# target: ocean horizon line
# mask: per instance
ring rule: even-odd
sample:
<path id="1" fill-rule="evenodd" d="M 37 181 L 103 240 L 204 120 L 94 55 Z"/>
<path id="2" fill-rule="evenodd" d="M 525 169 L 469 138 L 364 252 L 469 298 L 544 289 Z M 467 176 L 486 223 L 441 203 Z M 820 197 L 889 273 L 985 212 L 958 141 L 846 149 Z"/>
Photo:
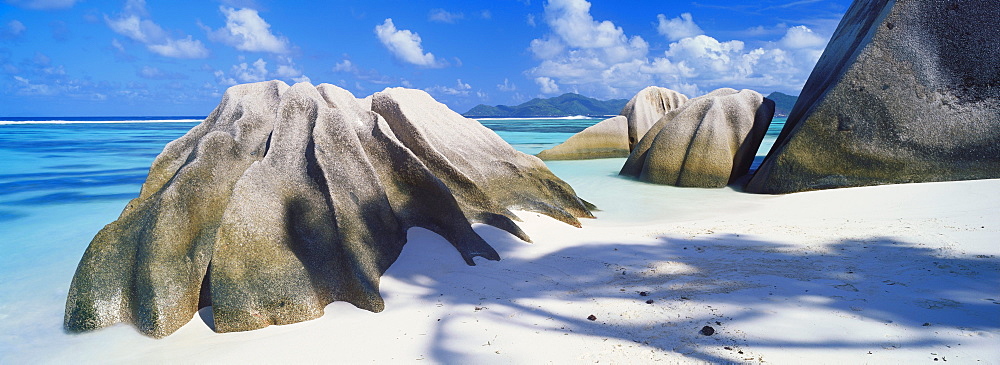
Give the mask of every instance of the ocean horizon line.
<path id="1" fill-rule="evenodd" d="M 46 124 L 97 124 L 120 123 L 139 123 L 200 122 L 208 116 L 77 116 L 73 117 L 63 116 L 54 117 L 46 116 L 41 117 L 0 117 L 0 125 Z"/>
<path id="2" fill-rule="evenodd" d="M 463 117 L 479 120 L 498 120 L 509 119 L 532 120 L 550 120 L 554 119 L 565 120 L 592 119 L 605 119 L 614 116 L 610 115 L 595 116 L 583 115 L 557 116 L 500 116 L 496 117 L 486 116 L 467 116 L 463 115 Z"/>
<path id="3" fill-rule="evenodd" d="M 138 123 L 174 123 L 197 122 L 203 121 L 208 116 L 81 116 L 77 117 L 0 117 L 0 125 L 56 124 L 115 124 Z M 537 116 L 527 117 L 465 117 L 470 119 L 483 120 L 551 120 L 555 119 L 565 120 L 605 119 L 611 116 L 598 116 L 571 115 L 567 116 L 555 116 L 541 117 Z"/>

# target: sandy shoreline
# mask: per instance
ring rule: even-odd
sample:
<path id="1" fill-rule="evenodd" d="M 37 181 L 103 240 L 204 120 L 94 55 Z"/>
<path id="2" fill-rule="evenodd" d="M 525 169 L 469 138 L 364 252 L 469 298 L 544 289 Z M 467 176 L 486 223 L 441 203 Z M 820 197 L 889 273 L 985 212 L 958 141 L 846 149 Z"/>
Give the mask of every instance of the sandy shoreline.
<path id="1" fill-rule="evenodd" d="M 439 236 L 422 229 L 412 229 L 402 255 L 381 280 L 387 310 L 374 314 L 343 303 L 332 303 L 319 320 L 243 333 L 215 334 L 200 315 L 176 333 L 162 340 L 149 339 L 123 324 L 84 335 L 59 334 L 45 342 L 22 343 L 0 358 L 5 362 L 253 362 L 328 361 L 344 362 L 521 363 L 637 362 L 902 363 L 938 359 L 963 363 L 1000 363 L 1000 272 L 999 179 L 854 188 L 774 196 L 744 194 L 730 190 L 684 189 L 638 183 L 613 177 L 618 159 L 550 164 L 554 172 L 574 186 L 578 193 L 603 209 L 580 230 L 533 213 L 519 212 L 524 229 L 536 243 L 527 244 L 498 229 L 480 225 L 475 228 L 504 257 L 501 262 L 478 261 L 477 267 L 466 266 L 453 248 Z M 710 337 L 698 333 L 705 325 L 716 330 Z M 16 332 L 3 342 L 18 343 Z"/>

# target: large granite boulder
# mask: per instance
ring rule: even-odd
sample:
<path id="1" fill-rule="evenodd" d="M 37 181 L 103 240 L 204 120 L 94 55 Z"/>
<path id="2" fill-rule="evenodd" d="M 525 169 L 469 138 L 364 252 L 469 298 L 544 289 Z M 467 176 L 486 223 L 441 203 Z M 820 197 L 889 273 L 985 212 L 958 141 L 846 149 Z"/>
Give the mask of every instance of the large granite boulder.
<path id="1" fill-rule="evenodd" d="M 625 116 L 616 116 L 595 124 L 572 136 L 564 142 L 552 148 L 540 152 L 536 156 L 544 160 L 571 160 L 627 157 L 630 153 L 628 141 L 628 122 Z"/>
<path id="2" fill-rule="evenodd" d="M 651 127 L 663 117 L 666 113 L 679 107 L 689 99 L 685 95 L 669 89 L 655 86 L 650 86 L 638 92 L 625 106 L 619 114 L 626 117 L 628 121 L 628 131 L 627 138 L 630 152 L 635 146 Z"/>
<path id="3" fill-rule="evenodd" d="M 154 338 L 169 335 L 188 322 L 199 308 L 212 306 L 216 332 L 241 331 L 317 318 L 331 301 L 345 301 L 367 310 L 380 311 L 385 307 L 378 291 L 379 276 L 399 257 L 409 227 L 424 227 L 446 238 L 470 266 L 476 256 L 498 261 L 499 254 L 471 229 L 471 222 L 489 223 L 527 240 L 527 236 L 513 223 L 511 209 L 533 210 L 579 225 L 575 217 L 590 217 L 589 205 L 576 197 L 571 188 L 548 171 L 537 158 L 519 153 L 477 122 L 461 118 L 440 118 L 443 106 L 426 97 L 403 98 L 404 110 L 391 114 L 392 126 L 345 90 L 329 85 L 287 84 L 275 81 L 231 87 L 213 114 L 182 137 L 168 144 L 152 165 L 139 197 L 130 202 L 119 218 L 100 231 L 85 252 L 69 289 L 64 326 L 71 331 L 87 331 L 125 321 Z M 395 95 L 427 94 L 392 89 L 372 100 L 381 107 L 392 104 Z M 406 133 L 402 142 L 395 132 Z"/>
<path id="4" fill-rule="evenodd" d="M 594 207 L 578 197 L 569 185 L 554 175 L 539 158 L 517 151 L 492 131 L 475 120 L 464 117 L 419 89 L 391 88 L 374 94 L 372 100 L 372 110 L 382 116 L 402 143 L 421 159 L 434 174 L 446 184 L 471 220 L 497 226 L 503 228 L 513 224 L 499 216 L 516 218 L 507 208 L 531 211 L 545 214 L 569 224 L 580 227 L 577 217 L 593 218 L 590 209 Z M 508 230 L 513 232 L 515 225 Z"/>
<path id="5" fill-rule="evenodd" d="M 774 114 L 774 102 L 751 90 L 737 91 L 733 89 L 724 88 L 687 101 L 683 106 L 668 113 L 649 130 L 636 146 L 621 170 L 620 175 L 636 177 L 647 182 L 685 187 L 721 188 L 726 186 L 747 173 Z"/>
<path id="6" fill-rule="evenodd" d="M 805 86 L 772 150 L 745 189 L 750 192 L 781 193 L 852 186 L 990 178 L 1000 178 L 1000 21 L 1000 6 L 993 0 L 948 1 L 900 0 L 857 0 L 848 10 Z"/>

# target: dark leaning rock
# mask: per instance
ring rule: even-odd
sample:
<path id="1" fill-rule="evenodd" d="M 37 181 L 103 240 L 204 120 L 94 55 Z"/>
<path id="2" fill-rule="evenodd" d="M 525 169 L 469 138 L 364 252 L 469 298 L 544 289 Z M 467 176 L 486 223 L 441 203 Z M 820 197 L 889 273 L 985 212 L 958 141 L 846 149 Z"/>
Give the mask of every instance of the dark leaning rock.
<path id="1" fill-rule="evenodd" d="M 628 135 L 628 122 L 625 116 L 616 116 L 595 124 L 572 136 L 564 142 L 552 148 L 540 152 L 536 156 L 544 160 L 571 160 L 627 157 L 629 153 Z"/>
<path id="2" fill-rule="evenodd" d="M 652 127 L 635 147 L 619 174 L 634 177 L 650 182 L 685 187 L 724 187 L 747 173 L 773 116 L 774 102 L 751 90 L 737 91 L 733 89 L 724 88 L 687 101 L 683 106 L 666 114 Z"/>
<path id="3" fill-rule="evenodd" d="M 946 1 L 898 0 L 858 0 L 847 12 L 811 75 L 772 150 L 746 188 L 750 192 L 783 193 L 830 188 L 884 184 L 994 178 L 1000 177 L 1000 46 L 997 36 L 1000 32 L 1000 6 L 993 0 Z"/>
<path id="4" fill-rule="evenodd" d="M 628 121 L 628 132 L 627 136 L 629 151 L 633 150 L 635 145 L 639 142 L 651 127 L 661 119 L 666 113 L 683 105 L 689 99 L 685 95 L 669 89 L 655 86 L 649 86 L 636 94 L 621 111 L 620 115 L 625 116 Z"/>
<path id="5" fill-rule="evenodd" d="M 331 301 L 346 301 L 366 310 L 380 311 L 385 307 L 378 291 L 379 278 L 400 254 L 409 227 L 426 227 L 450 241 L 469 265 L 476 256 L 498 261 L 498 253 L 471 229 L 470 222 L 489 223 L 526 239 L 524 233 L 512 222 L 509 208 L 535 210 L 578 225 L 575 217 L 591 216 L 585 203 L 574 195 L 571 188 L 542 167 L 530 165 L 531 157 L 498 147 L 495 134 L 484 127 L 457 127 L 427 115 L 410 115 L 402 121 L 395 117 L 396 128 L 411 128 L 442 139 L 453 138 L 452 146 L 416 143 L 419 154 L 398 139 L 385 119 L 363 107 L 349 92 L 330 85 L 287 84 L 275 81 L 231 87 L 213 113 L 201 124 L 167 146 L 153 164 L 139 197 L 130 202 L 119 218 L 97 233 L 80 262 L 68 295 L 64 327 L 73 332 L 92 330 L 121 322 L 132 323 L 145 334 L 156 337 L 168 336 L 190 320 L 199 308 L 211 305 L 218 332 L 242 331 L 318 318 Z M 464 162 L 434 158 L 429 150 L 455 148 L 477 150 Z M 510 192 L 496 191 L 499 186 L 505 185 Z"/>

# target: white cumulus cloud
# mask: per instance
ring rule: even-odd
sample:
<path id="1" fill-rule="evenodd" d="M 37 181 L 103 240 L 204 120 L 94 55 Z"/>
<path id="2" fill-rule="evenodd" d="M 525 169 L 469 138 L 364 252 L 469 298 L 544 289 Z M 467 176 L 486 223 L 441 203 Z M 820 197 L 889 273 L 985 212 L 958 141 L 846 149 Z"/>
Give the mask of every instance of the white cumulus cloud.
<path id="1" fill-rule="evenodd" d="M 209 52 L 199 40 L 193 40 L 189 34 L 186 39 L 172 39 L 168 38 L 164 44 L 153 44 L 147 45 L 148 50 L 166 57 L 179 58 L 186 58 L 191 59 L 208 57 Z"/>
<path id="2" fill-rule="evenodd" d="M 443 9 L 434 9 L 430 11 L 428 18 L 429 21 L 445 23 L 454 23 L 459 20 L 464 19 L 464 14 L 460 12 L 458 13 L 449 12 Z"/>
<path id="3" fill-rule="evenodd" d="M 293 65 L 279 65 L 276 71 L 277 76 L 285 78 L 292 78 L 297 77 L 302 75 L 302 72 Z"/>
<path id="4" fill-rule="evenodd" d="M 639 36 L 628 37 L 622 28 L 609 21 L 599 21 L 594 19 L 590 13 L 590 3 L 583 0 L 552 0 L 545 5 L 545 20 L 552 32 L 530 43 L 530 50 L 542 63 L 528 72 L 529 75 L 536 76 L 535 80 L 544 94 L 560 92 L 559 84 L 573 85 L 573 90 L 580 90 L 604 96 L 618 93 L 615 89 L 626 85 L 621 83 L 636 83 L 627 87 L 634 88 L 646 82 L 632 77 L 615 80 L 604 80 L 620 74 L 623 67 L 633 67 L 632 63 L 636 60 L 644 59 L 648 53 L 648 44 Z"/>
<path id="5" fill-rule="evenodd" d="M 78 0 L 7 0 L 6 3 L 19 7 L 35 10 L 41 10 L 64 9 L 72 7 Z"/>
<path id="6" fill-rule="evenodd" d="M 827 44 L 827 40 L 816 34 L 812 30 L 805 26 L 800 25 L 788 29 L 784 37 L 778 42 L 783 46 L 792 49 L 812 48 L 823 47 Z"/>
<path id="7" fill-rule="evenodd" d="M 235 79 L 231 77 L 226 75 L 224 71 L 216 70 L 214 74 L 219 84 L 226 86 L 230 86 L 235 85 L 238 83 Z"/>
<path id="8" fill-rule="evenodd" d="M 144 66 L 138 73 L 141 77 L 149 79 L 156 79 L 160 78 L 164 76 L 164 72 L 159 69 L 155 67 L 149 66 Z"/>
<path id="9" fill-rule="evenodd" d="M 260 16 L 256 10 L 246 8 L 238 10 L 220 5 L 220 10 L 226 17 L 226 26 L 215 30 L 206 29 L 211 40 L 223 43 L 242 51 L 261 52 L 266 52 L 278 54 L 284 54 L 290 52 L 290 45 L 287 38 L 274 35 L 270 29 L 270 25 Z"/>
<path id="10" fill-rule="evenodd" d="M 429 93 L 435 93 L 449 95 L 469 95 L 472 86 L 467 83 L 463 82 L 461 79 L 457 79 L 456 85 L 454 87 L 440 86 L 436 86 L 426 89 Z"/>
<path id="11" fill-rule="evenodd" d="M 164 41 L 166 37 L 165 33 L 161 27 L 152 21 L 147 19 L 142 19 L 137 15 L 129 15 L 113 19 L 105 16 L 105 21 L 111 29 L 117 33 L 139 42 L 148 44 L 160 42 Z"/>
<path id="12" fill-rule="evenodd" d="M 292 58 L 285 56 L 279 56 L 279 65 L 275 72 L 276 75 L 281 78 L 289 79 L 295 82 L 311 82 L 310 78 L 304 75 L 302 70 L 296 66 L 294 61 Z"/>
<path id="13" fill-rule="evenodd" d="M 609 21 L 595 21 L 590 13 L 590 3 L 584 0 L 551 0 L 545 7 L 546 20 L 554 34 L 546 40 L 537 43 L 532 41 L 532 49 L 543 54 L 553 51 L 558 48 L 556 44 L 561 44 L 571 48 L 582 50 L 606 63 L 613 63 L 644 55 L 648 49 L 648 44 L 639 36 L 627 37 L 622 28 L 618 27 Z M 537 50 L 536 45 L 541 46 Z"/>
<path id="14" fill-rule="evenodd" d="M 15 38 L 19 36 L 27 29 L 22 22 L 16 20 L 12 20 L 5 24 L 0 33 L 1 37 L 10 39 Z"/>
<path id="15" fill-rule="evenodd" d="M 291 57 L 283 56 L 277 56 L 277 67 L 272 70 L 268 68 L 268 62 L 261 58 L 251 63 L 245 62 L 241 62 L 232 66 L 228 73 L 222 70 L 215 70 L 214 74 L 218 83 L 227 86 L 234 85 L 240 83 L 248 83 L 264 81 L 277 78 L 278 79 L 290 80 L 294 82 L 311 82 L 311 79 L 303 73 L 302 69 L 297 66 Z M 240 55 L 239 60 L 243 61 L 244 57 Z"/>
<path id="16" fill-rule="evenodd" d="M 497 84 L 497 89 L 501 91 L 507 92 L 516 91 L 517 89 L 516 85 L 508 80 L 509 79 L 505 78 L 503 84 Z"/>
<path id="17" fill-rule="evenodd" d="M 349 59 L 345 59 L 340 62 L 336 63 L 332 70 L 335 72 L 345 72 L 350 73 L 358 71 L 356 67 Z"/>
<path id="18" fill-rule="evenodd" d="M 558 85 L 555 81 L 548 77 L 535 77 L 535 82 L 539 85 L 540 89 L 543 94 L 554 94 L 559 93 L 560 89 Z"/>
<path id="19" fill-rule="evenodd" d="M 403 85 L 401 86 L 412 88 L 413 86 L 410 82 L 404 79 L 381 74 L 377 69 L 360 67 L 348 58 L 344 58 L 343 60 L 338 62 L 333 66 L 332 71 L 337 73 L 350 75 L 355 78 L 355 90 L 365 90 L 370 89 L 362 84 L 369 84 L 376 85 L 376 88 L 383 88 L 390 85 Z M 339 85 L 349 85 L 346 81 L 342 80 Z"/>
<path id="20" fill-rule="evenodd" d="M 55 91 L 47 85 L 43 84 L 36 84 L 25 78 L 20 76 L 13 76 L 19 87 L 17 94 L 22 95 L 54 95 Z"/>
<path id="21" fill-rule="evenodd" d="M 232 72 L 235 78 L 241 82 L 247 83 L 252 82 L 258 82 L 266 80 L 268 73 L 267 64 L 264 60 L 259 58 L 258 60 L 249 65 L 245 62 L 232 66 Z"/>
<path id="22" fill-rule="evenodd" d="M 627 35 L 624 30 L 610 21 L 595 20 L 590 13 L 590 4 L 584 0 L 550 0 L 545 7 L 545 20 L 551 32 L 531 42 L 529 49 L 540 63 L 526 71 L 534 80 L 543 94 L 554 94 L 566 89 L 602 97 L 629 97 L 645 86 L 654 85 L 665 86 L 694 97 L 720 87 L 753 88 L 761 91 L 778 90 L 794 91 L 801 87 L 825 46 L 826 39 L 805 26 L 786 27 L 782 38 L 749 47 L 741 40 L 721 40 L 705 34 L 688 13 L 675 18 L 659 15 L 658 33 L 673 41 L 661 52 L 650 52 L 648 44 L 641 37 Z"/>
<path id="23" fill-rule="evenodd" d="M 661 14 L 657 14 L 658 22 L 657 31 L 671 41 L 676 41 L 685 38 L 704 34 L 704 32 L 693 20 L 691 13 L 682 13 L 679 17 L 671 19 L 667 19 L 665 15 Z"/>
<path id="24" fill-rule="evenodd" d="M 421 45 L 422 40 L 418 34 L 409 30 L 397 29 L 391 18 L 387 18 L 382 24 L 376 26 L 374 31 L 382 44 L 395 56 L 402 61 L 419 66 L 431 68 L 438 68 L 446 66 L 444 62 L 439 60 L 430 52 L 425 53 Z"/>
<path id="25" fill-rule="evenodd" d="M 157 80 L 173 80 L 186 79 L 187 77 L 184 73 L 176 73 L 162 70 L 156 67 L 147 65 L 137 71 L 137 75 L 143 78 Z"/>
<path id="26" fill-rule="evenodd" d="M 208 58 L 209 52 L 200 40 L 195 40 L 189 35 L 185 38 L 177 39 L 170 37 L 167 32 L 150 19 L 146 19 L 149 15 L 144 0 L 128 0 L 121 15 L 115 18 L 105 16 L 105 22 L 114 32 L 146 45 L 147 49 L 162 56 L 176 58 Z"/>
<path id="27" fill-rule="evenodd" d="M 111 43 L 113 48 L 114 48 L 120 52 L 124 53 L 125 51 L 125 49 L 121 42 L 117 39 L 112 39 L 112 41 Z"/>

